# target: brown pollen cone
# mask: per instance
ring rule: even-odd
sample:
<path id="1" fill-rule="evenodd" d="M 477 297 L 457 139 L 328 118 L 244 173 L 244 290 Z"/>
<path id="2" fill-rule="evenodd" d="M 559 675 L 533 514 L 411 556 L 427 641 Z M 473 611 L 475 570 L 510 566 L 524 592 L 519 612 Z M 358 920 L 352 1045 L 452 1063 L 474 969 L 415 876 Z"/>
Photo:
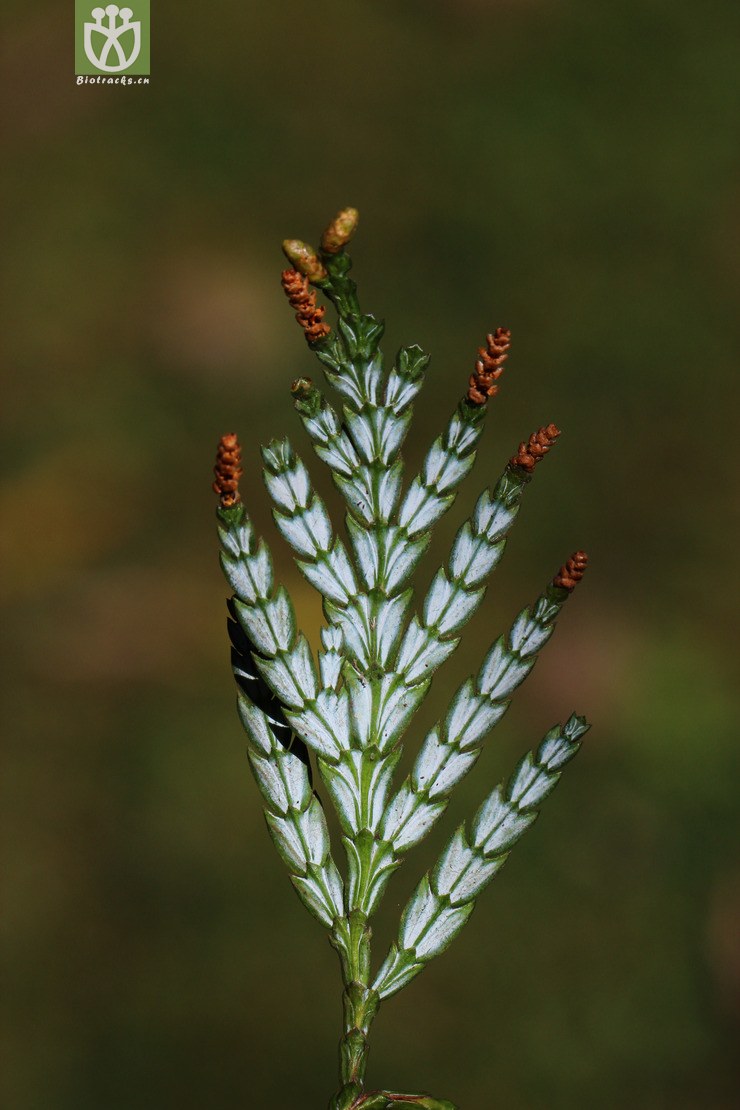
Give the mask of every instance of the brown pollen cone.
<path id="1" fill-rule="evenodd" d="M 282 285 L 290 304 L 296 311 L 296 319 L 304 330 L 307 340 L 310 344 L 326 337 L 330 332 L 330 326 L 322 322 L 325 311 L 325 307 L 316 305 L 316 292 L 310 288 L 308 278 L 302 275 L 298 271 L 288 269 L 283 272 L 281 277 Z"/>
<path id="2" fill-rule="evenodd" d="M 241 459 L 241 448 L 235 433 L 227 433 L 221 437 L 218 448 L 214 473 L 216 477 L 212 487 L 215 493 L 219 494 L 221 506 L 227 508 L 234 506 L 240 499 L 238 483 L 243 472 L 240 465 Z"/>
<path id="3" fill-rule="evenodd" d="M 469 380 L 467 399 L 470 404 L 478 406 L 485 404 L 489 398 L 494 397 L 498 390 L 497 381 L 503 371 L 503 364 L 508 356 L 511 334 L 508 329 L 499 327 L 495 332 L 487 336 L 486 347 L 479 348 L 475 369 Z"/>
<path id="4" fill-rule="evenodd" d="M 553 580 L 554 586 L 572 591 L 581 579 L 582 579 L 588 564 L 588 555 L 583 551 L 577 551 L 572 555 L 560 569 L 558 573 Z"/>
<path id="5" fill-rule="evenodd" d="M 530 436 L 528 441 L 520 443 L 518 453 L 509 460 L 511 464 L 531 473 L 534 469 L 537 463 L 551 448 L 560 434 L 560 431 L 555 424 L 551 423 L 541 428 Z"/>

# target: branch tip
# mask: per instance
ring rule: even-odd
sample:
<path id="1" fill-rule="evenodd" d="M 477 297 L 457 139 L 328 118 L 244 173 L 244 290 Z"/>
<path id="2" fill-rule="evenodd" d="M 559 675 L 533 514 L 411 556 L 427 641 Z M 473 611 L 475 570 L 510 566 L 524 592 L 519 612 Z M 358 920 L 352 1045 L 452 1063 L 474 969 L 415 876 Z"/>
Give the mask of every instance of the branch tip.
<path id="1" fill-rule="evenodd" d="M 236 433 L 227 433 L 221 437 L 218 447 L 214 472 L 216 479 L 212 485 L 213 491 L 219 495 L 221 505 L 224 509 L 232 507 L 240 501 L 238 482 L 243 472 L 240 465 L 241 461 L 241 449 Z"/>
<path id="2" fill-rule="evenodd" d="M 503 372 L 503 364 L 508 356 L 511 337 L 509 329 L 498 327 L 495 332 L 487 335 L 486 346 L 479 348 L 474 372 L 470 377 L 466 401 L 475 406 L 482 406 L 498 392 L 497 380 Z"/>
<path id="3" fill-rule="evenodd" d="M 583 551 L 578 551 L 573 553 L 559 571 L 553 580 L 553 586 L 572 591 L 578 583 L 583 577 L 588 565 L 588 555 Z"/>
<path id="4" fill-rule="evenodd" d="M 321 241 L 321 249 L 328 254 L 336 254 L 351 240 L 357 227 L 359 219 L 358 210 L 352 207 L 348 207 L 339 211 L 323 233 Z"/>
<path id="5" fill-rule="evenodd" d="M 520 443 L 518 453 L 510 459 L 511 466 L 516 466 L 530 473 L 534 470 L 537 462 L 547 454 L 561 433 L 555 424 L 550 423 L 531 435 L 528 440 Z"/>
<path id="6" fill-rule="evenodd" d="M 308 343 L 313 344 L 329 335 L 331 329 L 328 325 L 322 322 L 326 309 L 316 304 L 316 291 L 309 289 L 309 278 L 294 269 L 288 269 L 282 272 L 281 280 L 284 291 L 291 305 L 296 311 L 296 319 L 304 330 Z"/>

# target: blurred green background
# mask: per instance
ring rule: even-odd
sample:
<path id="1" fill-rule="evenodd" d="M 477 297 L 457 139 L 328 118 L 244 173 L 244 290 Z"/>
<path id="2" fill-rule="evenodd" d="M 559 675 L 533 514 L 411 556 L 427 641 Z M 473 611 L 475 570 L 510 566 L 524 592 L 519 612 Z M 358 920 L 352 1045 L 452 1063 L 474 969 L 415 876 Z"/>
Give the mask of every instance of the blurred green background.
<path id="1" fill-rule="evenodd" d="M 476 497 L 527 433 L 553 419 L 565 433 L 534 484 L 486 602 L 411 732 L 411 749 L 488 644 L 578 545 L 590 551 L 593 566 L 531 678 L 431 840 L 396 876 L 375 930 L 382 956 L 406 896 L 449 832 L 549 726 L 577 708 L 595 722 L 582 753 L 451 951 L 381 1012 L 373 1032 L 370 1083 L 432 1090 L 465 1108 L 732 1108 L 740 1097 L 736 1052 L 740 1010 L 737 637 L 736 381 L 740 268 L 740 5 L 682 0 L 440 0 L 186 5 L 154 0 L 150 87 L 76 87 L 73 76 L 71 4 L 5 5 L 5 282 L 2 540 L 4 605 L 4 1063 L 0 1100 L 8 1110 L 160 1110 L 323 1107 L 334 1089 L 340 1018 L 338 966 L 321 929 L 302 909 L 268 840 L 234 708 L 209 481 L 218 435 L 237 429 L 246 449 L 246 497 L 314 641 L 320 606 L 274 533 L 259 476 L 258 443 L 285 433 L 310 457 L 287 391 L 294 376 L 319 372 L 279 288 L 282 237 L 316 238 L 339 206 L 355 204 L 363 217 L 353 253 L 364 306 L 388 320 L 386 355 L 417 341 L 434 356 L 406 454 L 411 470 L 463 391 L 479 341 L 500 322 L 514 331 L 514 348 L 474 474 L 438 533 L 421 578 L 430 577 Z M 314 459 L 317 484 L 340 507 Z"/>

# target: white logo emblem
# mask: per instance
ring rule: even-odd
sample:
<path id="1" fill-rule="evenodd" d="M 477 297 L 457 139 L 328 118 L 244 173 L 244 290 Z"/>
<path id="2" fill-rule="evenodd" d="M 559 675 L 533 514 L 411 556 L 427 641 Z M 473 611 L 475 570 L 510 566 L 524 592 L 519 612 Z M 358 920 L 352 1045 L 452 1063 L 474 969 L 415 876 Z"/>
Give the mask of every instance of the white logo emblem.
<path id="1" fill-rule="evenodd" d="M 95 23 L 84 22 L 84 47 L 87 58 L 96 68 L 106 72 L 120 72 L 130 67 L 138 58 L 141 47 L 141 21 L 132 21 L 133 10 L 127 6 L 120 9 L 114 4 L 109 4 L 105 9 L 97 7 L 90 12 Z M 124 51 L 120 41 L 121 37 L 128 31 L 133 31 L 133 40 L 128 56 Z M 102 23 L 105 16 L 109 17 L 106 24 Z M 117 26 L 117 16 L 121 21 Z M 112 64 L 109 60 L 113 54 Z M 94 49 L 97 45 L 99 52 Z"/>

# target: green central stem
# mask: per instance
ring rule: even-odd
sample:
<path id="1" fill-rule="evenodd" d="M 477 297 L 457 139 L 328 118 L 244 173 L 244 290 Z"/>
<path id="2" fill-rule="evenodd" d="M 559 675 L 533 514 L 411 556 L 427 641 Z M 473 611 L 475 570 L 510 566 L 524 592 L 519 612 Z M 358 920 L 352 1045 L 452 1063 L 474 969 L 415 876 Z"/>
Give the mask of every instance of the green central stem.
<path id="1" fill-rule="evenodd" d="M 330 1104 L 330 1110 L 350 1110 L 363 1093 L 368 1052 L 368 1031 L 380 1003 L 379 995 L 368 986 L 370 955 L 370 928 L 365 914 L 357 910 L 352 910 L 348 919 L 336 922 L 331 941 L 339 952 L 345 985 L 343 996 L 344 1018 L 344 1030 L 340 1043 L 340 1079 L 342 1087 Z"/>
<path id="2" fill-rule="evenodd" d="M 340 955 L 344 982 L 343 1001 L 344 1027 L 339 1047 L 341 1088 L 330 1104 L 330 1110 L 354 1110 L 361 1105 L 381 1105 L 383 1100 L 363 1097 L 368 1054 L 368 1035 L 370 1026 L 380 1004 L 380 996 L 370 986 L 370 928 L 366 911 L 367 895 L 374 868 L 371 849 L 372 837 L 368 830 L 361 828 L 354 840 L 361 861 L 353 898 L 346 917 L 335 922 L 330 940 Z M 362 320 L 354 282 L 347 276 L 352 263 L 343 250 L 332 254 L 321 253 L 328 272 L 328 282 L 319 283 L 345 321 L 359 328 Z M 380 590 L 370 590 L 371 608 L 368 679 L 373 687 L 373 706 L 378 704 L 380 668 L 376 622 L 381 599 Z M 363 762 L 360 811 L 364 821 L 369 811 L 370 776 L 363 773 L 378 756 L 377 737 L 372 735 Z M 376 461 L 370 464 L 372 508 L 375 527 L 379 527 L 381 519 L 380 466 Z M 377 350 L 351 350 L 345 343 L 347 362 L 351 364 L 354 357 L 366 370 Z"/>
<path id="3" fill-rule="evenodd" d="M 341 1089 L 331 1104 L 330 1110 L 353 1110 L 361 1100 L 365 1087 L 365 1078 L 369 1048 L 368 1039 L 369 1028 L 380 1004 L 380 996 L 369 986 L 370 972 L 370 946 L 371 932 L 365 905 L 368 883 L 372 870 L 370 846 L 364 842 L 364 831 L 354 840 L 360 858 L 360 873 L 352 904 L 349 908 L 347 919 L 334 926 L 342 932 L 333 941 L 340 954 L 344 984 L 343 1000 L 344 1028 L 339 1047 Z M 361 815 L 366 818 L 369 802 L 369 778 L 363 773 L 361 787 Z M 370 639 L 370 656 L 373 664 L 377 666 L 378 651 L 376 631 L 373 622 Z M 377 699 L 378 679 L 370 678 L 373 688 L 373 704 Z M 377 599 L 373 598 L 371 611 L 374 618 L 377 610 Z"/>

